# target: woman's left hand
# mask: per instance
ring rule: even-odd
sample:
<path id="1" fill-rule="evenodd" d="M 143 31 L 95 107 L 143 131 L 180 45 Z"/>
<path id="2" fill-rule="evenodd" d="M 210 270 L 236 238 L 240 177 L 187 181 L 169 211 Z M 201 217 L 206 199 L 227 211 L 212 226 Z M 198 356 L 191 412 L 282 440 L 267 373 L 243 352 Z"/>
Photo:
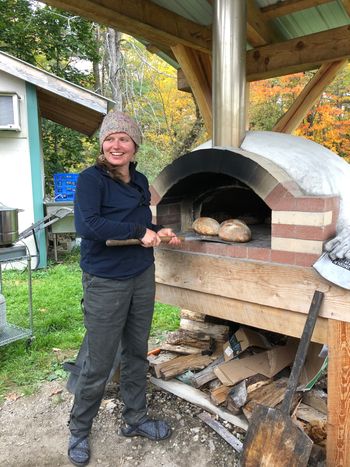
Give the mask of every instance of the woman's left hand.
<path id="1" fill-rule="evenodd" d="M 176 246 L 181 244 L 181 241 L 176 235 L 171 228 L 163 228 L 157 232 L 158 236 L 167 236 L 172 237 L 170 241 L 167 243 L 170 245 Z"/>

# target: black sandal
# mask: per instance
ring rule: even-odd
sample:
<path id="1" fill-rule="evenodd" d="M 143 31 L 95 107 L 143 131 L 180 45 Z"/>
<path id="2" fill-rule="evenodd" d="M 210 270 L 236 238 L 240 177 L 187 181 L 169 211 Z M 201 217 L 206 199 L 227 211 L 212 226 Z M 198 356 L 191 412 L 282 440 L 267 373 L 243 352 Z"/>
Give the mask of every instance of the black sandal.
<path id="1" fill-rule="evenodd" d="M 154 441 L 158 441 L 166 439 L 170 437 L 172 433 L 172 430 L 168 424 L 168 423 L 162 420 L 151 419 L 147 419 L 139 424 L 135 425 L 126 425 L 123 427 L 121 429 L 122 434 L 127 437 L 142 436 Z"/>
<path id="2" fill-rule="evenodd" d="M 84 436 L 80 437 L 71 435 L 69 439 L 68 453 L 68 457 L 71 463 L 76 466 L 80 467 L 84 467 L 89 463 L 90 459 L 90 451 L 89 440 L 88 436 Z"/>

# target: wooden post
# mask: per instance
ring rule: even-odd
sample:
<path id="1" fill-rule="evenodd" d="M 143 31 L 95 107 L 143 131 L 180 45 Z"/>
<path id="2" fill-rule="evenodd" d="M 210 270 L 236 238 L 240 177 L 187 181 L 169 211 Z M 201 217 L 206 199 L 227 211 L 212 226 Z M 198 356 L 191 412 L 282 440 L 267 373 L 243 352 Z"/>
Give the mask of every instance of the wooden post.
<path id="1" fill-rule="evenodd" d="M 327 467 L 346 467 L 350 465 L 350 323 L 329 319 L 328 324 L 329 367 L 328 372 L 328 418 L 327 441 Z"/>

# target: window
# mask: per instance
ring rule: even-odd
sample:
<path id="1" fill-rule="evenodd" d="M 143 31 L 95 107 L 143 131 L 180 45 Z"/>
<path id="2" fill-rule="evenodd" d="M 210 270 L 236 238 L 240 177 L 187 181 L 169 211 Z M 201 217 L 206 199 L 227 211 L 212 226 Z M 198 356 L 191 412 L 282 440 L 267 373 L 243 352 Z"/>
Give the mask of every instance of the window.
<path id="1" fill-rule="evenodd" d="M 0 92 L 0 130 L 11 130 L 20 131 L 19 104 L 19 96 L 15 93 L 6 93 Z"/>

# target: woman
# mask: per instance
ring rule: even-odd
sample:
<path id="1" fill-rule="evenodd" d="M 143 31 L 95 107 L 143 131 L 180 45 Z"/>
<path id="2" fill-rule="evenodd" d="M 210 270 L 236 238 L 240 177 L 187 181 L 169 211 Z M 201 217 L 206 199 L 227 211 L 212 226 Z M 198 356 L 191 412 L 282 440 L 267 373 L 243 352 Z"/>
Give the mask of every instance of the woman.
<path id="1" fill-rule="evenodd" d="M 68 456 L 73 465 L 83 466 L 88 464 L 90 458 L 89 435 L 93 420 L 98 411 L 119 344 L 121 344 L 120 389 L 124 404 L 123 417 L 125 424 L 120 431 L 126 436 L 144 436 L 156 441 L 170 437 L 171 429 L 165 421 L 150 419 L 147 414 L 146 400 L 147 346 L 154 306 L 155 288 L 153 247 L 160 245 L 162 235 L 172 236 L 171 246 L 181 243 L 172 230 L 152 224 L 152 216 L 150 208 L 150 194 L 146 177 L 135 169 L 134 157 L 142 138 L 137 124 L 126 114 L 114 111 L 107 114 L 102 123 L 100 131 L 101 154 L 94 165 L 83 171 L 78 178 L 75 202 L 75 220 L 77 233 L 81 238 L 81 267 L 83 272 L 84 308 L 84 323 L 86 328 L 88 351 L 77 383 L 74 402 L 69 423 L 70 433 Z M 135 238 L 140 240 L 139 246 L 106 247 L 106 239 L 124 239 Z"/>

